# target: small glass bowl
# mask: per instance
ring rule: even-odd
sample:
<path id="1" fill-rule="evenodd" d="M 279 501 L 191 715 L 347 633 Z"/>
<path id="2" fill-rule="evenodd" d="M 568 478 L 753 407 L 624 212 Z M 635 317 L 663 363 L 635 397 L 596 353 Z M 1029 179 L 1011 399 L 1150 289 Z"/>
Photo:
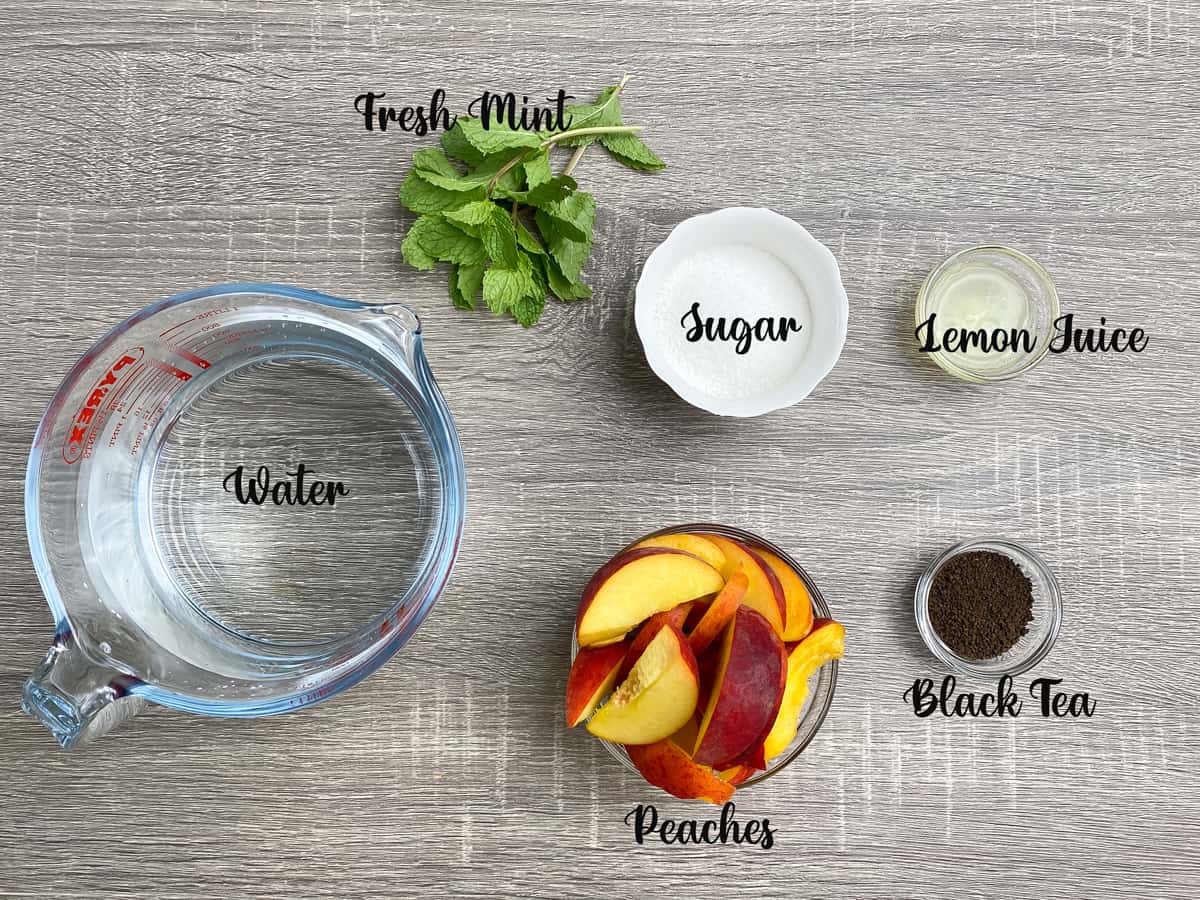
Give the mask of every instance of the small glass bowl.
<path id="1" fill-rule="evenodd" d="M 766 770 L 757 773 L 737 786 L 738 791 L 763 781 L 782 770 L 797 758 L 814 738 L 824 722 L 834 696 L 838 673 L 838 660 L 833 660 L 819 668 L 810 681 L 810 690 L 801 714 L 796 736 L 786 750 L 769 762 Z M 812 600 L 814 619 L 832 618 L 829 608 L 821 592 L 809 575 L 792 557 L 775 545 L 752 533 L 733 527 L 711 524 L 688 524 L 658 530 L 637 539 L 618 552 L 630 551 L 636 544 L 653 537 L 678 533 L 709 533 L 766 549 L 788 564 L 802 580 Z M 621 744 L 597 739 L 611 755 L 629 770 L 642 777 Z M 579 647 L 573 633 L 571 647 L 571 662 L 573 663 Z"/>
<path id="2" fill-rule="evenodd" d="M 995 368 L 973 368 L 960 354 L 941 351 L 927 353 L 943 370 L 961 379 L 976 383 L 986 383 L 1008 380 L 1033 368 L 1047 353 L 1053 337 L 1054 322 L 1059 316 L 1058 295 L 1052 278 L 1040 264 L 1020 251 L 1000 245 L 981 245 L 962 250 L 950 256 L 934 269 L 923 282 L 915 306 L 915 321 L 918 328 L 935 310 L 929 309 L 929 302 L 935 287 L 957 269 L 967 265 L 980 265 L 1001 271 L 1020 285 L 1033 306 L 1034 324 L 1032 335 L 1036 340 L 1032 352 L 1013 354 L 1007 366 Z"/>
<path id="3" fill-rule="evenodd" d="M 997 538 L 981 538 L 960 543 L 946 550 L 933 561 L 919 580 L 915 595 L 915 616 L 918 629 L 930 652 L 954 671 L 962 674 L 981 677 L 1014 676 L 1030 669 L 1048 655 L 1059 633 L 1062 621 L 1062 602 L 1059 584 L 1045 561 L 1031 550 L 1015 543 Z M 1033 592 L 1032 620 L 1027 631 L 1012 648 L 997 657 L 983 660 L 968 659 L 960 656 L 943 643 L 932 626 L 928 606 L 930 588 L 937 573 L 946 562 L 963 553 L 980 551 L 1000 553 L 1013 560 L 1030 580 Z"/>

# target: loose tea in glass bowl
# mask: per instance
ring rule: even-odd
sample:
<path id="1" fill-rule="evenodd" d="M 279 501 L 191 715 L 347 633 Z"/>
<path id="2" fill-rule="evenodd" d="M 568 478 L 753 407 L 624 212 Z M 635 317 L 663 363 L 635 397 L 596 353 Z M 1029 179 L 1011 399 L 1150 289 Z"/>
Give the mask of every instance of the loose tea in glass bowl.
<path id="1" fill-rule="evenodd" d="M 1062 619 L 1062 602 L 1059 584 L 1045 561 L 1031 550 L 1008 540 L 989 538 L 963 542 L 948 549 L 930 564 L 918 583 L 915 599 L 915 616 L 919 632 L 931 652 L 955 672 L 983 677 L 1018 674 L 1032 668 L 1048 654 L 1058 636 Z"/>

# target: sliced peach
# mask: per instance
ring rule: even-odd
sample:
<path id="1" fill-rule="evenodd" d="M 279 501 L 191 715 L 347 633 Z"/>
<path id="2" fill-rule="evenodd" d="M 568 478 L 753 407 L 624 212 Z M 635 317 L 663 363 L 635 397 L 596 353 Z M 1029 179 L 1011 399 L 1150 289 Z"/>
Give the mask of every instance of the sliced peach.
<path id="1" fill-rule="evenodd" d="M 568 727 L 573 727 L 590 715 L 612 688 L 631 647 L 629 641 L 598 647 L 582 648 L 576 656 L 568 676 L 566 692 L 566 715 Z"/>
<path id="2" fill-rule="evenodd" d="M 683 627 L 685 634 L 689 634 L 699 622 L 710 606 L 716 595 L 706 595 L 691 602 L 688 617 Z"/>
<path id="3" fill-rule="evenodd" d="M 754 769 L 749 766 L 738 764 L 723 770 L 718 773 L 718 777 L 727 782 L 732 786 L 736 786 L 741 784 L 754 774 Z"/>
<path id="4" fill-rule="evenodd" d="M 737 570 L 746 573 L 749 584 L 742 603 L 763 614 L 779 636 L 784 633 L 787 607 L 783 589 L 773 570 L 759 554 L 744 544 L 715 535 L 704 534 L 704 536 L 720 547 L 726 558 L 726 565 L 721 573 L 727 581 Z"/>
<path id="5" fill-rule="evenodd" d="M 683 626 L 689 615 L 692 601 L 688 601 L 670 609 L 651 616 L 637 631 L 618 673 L 618 679 L 623 680 L 653 638 L 663 626 L 672 625 L 683 630 Z"/>
<path id="6" fill-rule="evenodd" d="M 725 567 L 726 561 L 724 553 L 714 542 L 707 538 L 696 534 L 668 534 L 646 539 L 638 543 L 635 547 L 658 547 L 674 549 L 689 553 L 702 559 L 720 571 Z"/>
<path id="7" fill-rule="evenodd" d="M 720 592 L 711 603 L 701 619 L 689 634 L 689 641 L 695 654 L 702 654 L 718 636 L 733 617 L 744 597 L 749 585 L 748 579 L 743 571 L 734 572 Z"/>
<path id="8" fill-rule="evenodd" d="M 626 746 L 632 761 L 647 782 L 680 799 L 702 799 L 721 807 L 730 800 L 735 790 L 732 784 L 719 778 L 711 768 L 696 763 L 673 740 L 660 740 L 652 744 Z"/>
<path id="9" fill-rule="evenodd" d="M 773 725 L 764 742 L 764 752 L 768 761 L 786 750 L 796 735 L 802 710 L 808 694 L 810 677 L 823 665 L 831 660 L 843 658 L 845 629 L 840 623 L 830 619 L 816 619 L 809 635 L 793 647 L 788 655 L 787 678 L 783 699 Z"/>
<path id="10" fill-rule="evenodd" d="M 675 549 L 647 547 L 622 553 L 600 568 L 585 587 L 580 603 L 576 623 L 578 643 L 582 646 L 602 645 L 620 640 L 634 627 L 655 613 L 671 609 L 679 604 L 720 590 L 725 581 L 718 571 L 698 557 Z"/>
<path id="11" fill-rule="evenodd" d="M 765 752 L 765 733 L 752 742 L 749 748 L 741 754 L 734 760 L 732 764 L 746 766 L 753 771 L 766 769 L 767 763 Z"/>
<path id="12" fill-rule="evenodd" d="M 602 739 L 625 744 L 648 744 L 668 737 L 682 727 L 695 712 L 699 685 L 696 659 L 682 633 L 677 627 L 669 625 L 660 629 L 641 655 L 626 678 L 587 723 L 587 730 Z"/>
<path id="13" fill-rule="evenodd" d="M 699 722 L 694 714 L 680 729 L 671 735 L 669 739 L 686 752 L 690 753 L 695 744 L 696 737 L 698 733 Z"/>
<path id="14" fill-rule="evenodd" d="M 813 620 L 813 611 L 811 598 L 803 581 L 793 568 L 776 555 L 764 549 L 757 548 L 757 553 L 770 567 L 779 581 L 784 592 L 786 611 L 785 627 L 782 636 L 785 641 L 798 641 L 804 638 L 812 628 Z"/>
<path id="15" fill-rule="evenodd" d="M 780 705 L 786 680 L 787 660 L 782 641 L 765 617 L 743 603 L 725 630 L 720 648 L 719 662 L 701 722 L 693 757 L 698 763 L 719 768 L 726 768 L 761 738 L 775 718 Z"/>
<path id="16" fill-rule="evenodd" d="M 721 656 L 720 645 L 714 645 L 697 657 L 700 684 L 698 696 L 698 711 L 702 714 L 707 707 L 710 693 L 719 669 Z M 695 745 L 695 741 L 685 749 L 692 750 Z"/>

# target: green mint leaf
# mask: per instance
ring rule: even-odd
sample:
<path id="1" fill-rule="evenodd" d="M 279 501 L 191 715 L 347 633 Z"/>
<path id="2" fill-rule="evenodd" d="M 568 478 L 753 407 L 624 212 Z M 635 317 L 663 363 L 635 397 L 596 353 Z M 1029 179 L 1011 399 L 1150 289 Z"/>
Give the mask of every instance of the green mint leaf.
<path id="1" fill-rule="evenodd" d="M 459 274 L 460 266 L 451 263 L 448 281 L 448 290 L 451 301 L 456 308 L 463 309 L 471 309 L 474 305 L 468 305 L 466 301 L 459 292 Z"/>
<path id="2" fill-rule="evenodd" d="M 459 172 L 446 156 L 444 152 L 438 148 L 430 147 L 416 151 L 413 155 L 412 164 L 414 169 L 440 175 L 451 178 L 456 178 L 460 176 Z"/>
<path id="3" fill-rule="evenodd" d="M 401 245 L 402 255 L 406 263 L 416 269 L 424 271 L 433 269 L 436 261 L 432 255 L 425 250 L 421 243 L 421 229 L 426 216 L 420 216 L 410 228 Z"/>
<path id="4" fill-rule="evenodd" d="M 479 294 L 486 266 L 483 262 L 478 264 L 459 266 L 457 270 L 457 281 L 456 286 L 460 299 L 466 308 L 474 309 L 476 298 Z"/>
<path id="5" fill-rule="evenodd" d="M 448 191 L 469 192 L 477 191 L 483 187 L 487 179 L 480 180 L 472 175 L 466 176 L 461 175 L 447 176 L 443 174 L 426 170 L 420 170 L 420 174 L 423 179 L 433 185 Z"/>
<path id="6" fill-rule="evenodd" d="M 488 129 L 484 129 L 479 119 L 460 117 L 455 126 L 461 126 L 463 137 L 477 150 L 485 155 L 497 153 L 501 151 L 514 151 L 524 148 L 538 148 L 543 140 L 537 133 L 512 129 L 497 123 L 491 123 Z"/>
<path id="7" fill-rule="evenodd" d="M 515 267 L 517 263 L 517 236 L 509 211 L 491 201 L 483 200 L 466 204 L 445 214 L 447 219 L 471 235 L 481 240 L 489 258 L 502 267 Z"/>
<path id="8" fill-rule="evenodd" d="M 660 158 L 642 141 L 634 134 L 621 133 L 600 136 L 600 143 L 617 161 L 632 169 L 643 171 L 659 170 L 666 167 L 666 163 Z"/>
<path id="9" fill-rule="evenodd" d="M 523 160 L 523 166 L 528 187 L 532 189 L 545 182 L 549 181 L 553 177 L 550 165 L 548 149 L 542 149 Z"/>
<path id="10" fill-rule="evenodd" d="M 538 321 L 544 309 L 546 297 L 544 289 L 536 289 L 520 297 L 513 307 L 512 312 L 516 321 L 524 327 L 529 328 Z"/>
<path id="11" fill-rule="evenodd" d="M 568 106 L 565 111 L 569 117 L 570 124 L 567 130 L 572 130 L 588 127 L 610 127 L 622 124 L 622 110 L 616 85 L 607 88 L 599 95 L 594 103 Z M 577 146 L 590 144 L 597 140 L 598 136 L 594 134 L 568 138 L 558 142 L 561 146 Z"/>
<path id="12" fill-rule="evenodd" d="M 520 204 L 530 206 L 542 206 L 566 199 L 577 187 L 575 180 L 568 175 L 556 176 L 525 191 L 496 190 L 497 194 Z"/>
<path id="13" fill-rule="evenodd" d="M 523 250 L 532 255 L 546 256 L 546 252 L 538 238 L 529 231 L 522 222 L 518 221 L 516 225 L 516 236 L 518 244 Z"/>
<path id="14" fill-rule="evenodd" d="M 461 120 L 457 120 L 450 130 L 442 132 L 440 140 L 441 144 L 446 153 L 450 156 L 460 160 L 469 166 L 477 166 L 482 160 L 485 155 L 475 148 L 465 136 L 462 129 Z"/>
<path id="15" fill-rule="evenodd" d="M 523 297 L 534 292 L 536 288 L 528 258 L 522 254 L 518 258 L 518 264 L 511 268 L 494 265 L 487 269 L 482 278 L 483 298 L 489 309 L 496 314 L 503 314 L 512 311 Z"/>
<path id="16" fill-rule="evenodd" d="M 477 166 L 472 169 L 471 178 L 476 179 L 481 183 L 485 185 L 513 159 L 515 152 L 501 152 L 484 158 Z M 503 174 L 496 183 L 494 192 L 502 196 L 505 192 L 522 190 L 523 176 L 522 165 L 515 165 Z"/>
<path id="17" fill-rule="evenodd" d="M 551 257 L 540 257 L 530 253 L 527 254 L 529 261 L 529 268 L 533 273 L 533 282 L 537 292 L 543 296 L 550 292 L 550 284 L 546 280 L 546 259 Z"/>
<path id="18" fill-rule="evenodd" d="M 544 262 L 544 270 L 548 286 L 551 292 L 561 300 L 568 301 L 586 299 L 593 295 L 590 287 L 577 279 L 568 279 L 559 266 L 557 260 L 553 257 L 547 256 Z"/>
<path id="19" fill-rule="evenodd" d="M 472 201 L 483 199 L 485 193 L 482 185 L 466 191 L 448 190 L 430 183 L 421 172 L 413 168 L 406 177 L 400 192 L 399 199 L 404 206 L 417 213 L 427 213 L 440 212 L 457 207 Z"/>
<path id="20" fill-rule="evenodd" d="M 485 265 L 481 263 L 467 266 L 451 265 L 449 281 L 449 291 L 452 302 L 457 308 L 471 310 L 475 309 L 475 299 L 479 292 L 484 271 Z"/>
<path id="21" fill-rule="evenodd" d="M 446 218 L 456 223 L 469 226 L 479 226 L 491 219 L 495 211 L 499 209 L 496 204 L 486 199 L 468 203 L 448 213 Z"/>
<path id="22" fill-rule="evenodd" d="M 421 216 L 414 222 L 404 240 L 401 250 L 407 263 L 419 269 L 430 269 L 435 260 L 467 265 L 482 263 L 488 256 L 482 241 L 466 233 L 447 220 L 443 214 L 430 213 Z"/>
<path id="23" fill-rule="evenodd" d="M 535 220 L 546 243 L 550 254 L 557 263 L 564 277 L 569 281 L 576 281 L 590 253 L 592 240 L 590 226 L 583 241 L 577 241 L 569 237 L 563 228 L 564 222 L 553 218 L 542 209 L 538 209 L 535 214 Z"/>
<path id="24" fill-rule="evenodd" d="M 577 190 L 562 200 L 545 204 L 538 208 L 536 218 L 539 228 L 549 243 L 550 236 L 547 231 L 552 230 L 569 240 L 590 242 L 595 216 L 595 203 L 593 195 Z"/>

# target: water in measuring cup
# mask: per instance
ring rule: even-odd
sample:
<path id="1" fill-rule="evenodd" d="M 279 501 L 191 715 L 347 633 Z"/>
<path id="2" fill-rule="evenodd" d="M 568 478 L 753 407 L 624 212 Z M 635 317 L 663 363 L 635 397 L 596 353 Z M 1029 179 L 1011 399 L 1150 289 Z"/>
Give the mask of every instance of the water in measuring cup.
<path id="1" fill-rule="evenodd" d="M 440 501 L 436 465 L 428 438 L 406 403 L 386 386 L 353 365 L 300 354 L 206 372 L 189 404 L 172 424 L 158 452 L 145 503 L 143 546 L 152 546 L 176 593 L 224 628 L 254 640 L 274 644 L 309 644 L 334 640 L 358 630 L 391 607 L 413 580 L 436 529 Z"/>

